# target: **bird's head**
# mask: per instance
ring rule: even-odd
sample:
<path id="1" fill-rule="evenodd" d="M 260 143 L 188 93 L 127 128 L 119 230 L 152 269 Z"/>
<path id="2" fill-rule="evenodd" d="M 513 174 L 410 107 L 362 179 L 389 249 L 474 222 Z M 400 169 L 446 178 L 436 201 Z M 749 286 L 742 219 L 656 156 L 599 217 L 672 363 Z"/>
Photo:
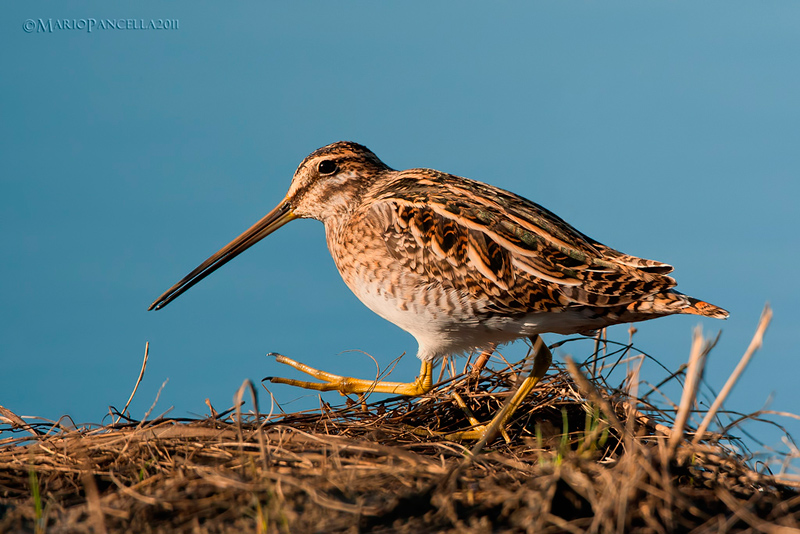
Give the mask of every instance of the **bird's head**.
<path id="1" fill-rule="evenodd" d="M 284 201 L 295 217 L 310 218 L 326 221 L 349 212 L 358 202 L 365 188 L 369 186 L 376 177 L 391 169 L 366 147 L 352 142 L 337 142 L 316 150 L 302 161 L 294 174 L 291 185 Z"/>

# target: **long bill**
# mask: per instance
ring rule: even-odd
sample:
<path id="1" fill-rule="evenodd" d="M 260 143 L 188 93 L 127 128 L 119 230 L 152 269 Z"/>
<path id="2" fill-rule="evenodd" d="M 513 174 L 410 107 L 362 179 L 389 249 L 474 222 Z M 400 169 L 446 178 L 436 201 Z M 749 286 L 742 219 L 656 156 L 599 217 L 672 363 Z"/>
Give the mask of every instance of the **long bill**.
<path id="1" fill-rule="evenodd" d="M 288 202 L 284 201 L 247 230 L 201 264 L 181 280 L 165 292 L 151 304 L 148 310 L 159 310 L 207 276 L 238 255 L 285 224 L 297 217 L 293 212 Z"/>

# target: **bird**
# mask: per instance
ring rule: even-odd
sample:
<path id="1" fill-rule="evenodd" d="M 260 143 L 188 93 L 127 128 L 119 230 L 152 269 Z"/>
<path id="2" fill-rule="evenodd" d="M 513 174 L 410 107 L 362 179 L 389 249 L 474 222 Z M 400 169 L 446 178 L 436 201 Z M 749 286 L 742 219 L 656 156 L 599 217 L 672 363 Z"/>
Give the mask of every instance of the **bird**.
<path id="1" fill-rule="evenodd" d="M 468 436 L 472 439 L 487 439 L 502 426 L 551 366 L 552 356 L 539 334 L 588 334 L 613 324 L 637 322 L 674 314 L 690 314 L 725 319 L 729 314 L 725 309 L 678 292 L 669 264 L 625 254 L 588 237 L 549 210 L 517 194 L 481 182 L 427 168 L 393 170 L 363 145 L 342 140 L 317 149 L 300 162 L 284 199 L 275 208 L 156 299 L 148 310 L 161 309 L 214 271 L 285 224 L 301 217 L 323 222 L 328 249 L 346 286 L 372 311 L 415 337 L 422 369 L 414 382 L 389 382 L 346 377 L 322 371 L 278 354 L 277 361 L 307 374 L 319 382 L 270 377 L 271 381 L 321 391 L 336 390 L 343 394 L 377 392 L 416 396 L 432 390 L 434 364 L 444 357 L 479 350 L 490 352 L 502 344 L 529 337 L 534 343 L 534 364 L 503 413 Z"/>

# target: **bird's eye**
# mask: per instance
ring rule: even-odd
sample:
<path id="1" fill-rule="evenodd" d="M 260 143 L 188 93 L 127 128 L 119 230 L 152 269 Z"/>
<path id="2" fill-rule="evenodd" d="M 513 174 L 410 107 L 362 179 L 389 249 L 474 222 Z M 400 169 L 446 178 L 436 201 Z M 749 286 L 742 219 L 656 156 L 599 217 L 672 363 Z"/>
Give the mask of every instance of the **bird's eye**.
<path id="1" fill-rule="evenodd" d="M 334 174 L 337 170 L 337 166 L 335 162 L 330 160 L 322 160 L 318 165 L 318 170 L 319 174 L 324 175 Z"/>

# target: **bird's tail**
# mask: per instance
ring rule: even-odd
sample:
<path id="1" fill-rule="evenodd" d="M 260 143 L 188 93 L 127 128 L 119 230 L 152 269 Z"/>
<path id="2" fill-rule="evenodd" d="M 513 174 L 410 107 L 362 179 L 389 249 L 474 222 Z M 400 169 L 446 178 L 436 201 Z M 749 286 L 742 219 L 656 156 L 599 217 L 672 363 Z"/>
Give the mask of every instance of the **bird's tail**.
<path id="1" fill-rule="evenodd" d="M 700 315 L 720 319 L 727 319 L 729 316 L 729 312 L 722 308 L 701 300 L 687 296 L 688 301 L 689 301 L 691 305 L 680 310 L 680 313 Z"/>
<path id="2" fill-rule="evenodd" d="M 653 294 L 643 299 L 634 302 L 627 305 L 626 314 L 622 315 L 626 321 L 637 321 L 649 319 L 658 316 L 676 314 L 691 314 L 720 319 L 725 319 L 729 317 L 729 312 L 717 306 L 681 293 L 673 289 L 669 290 Z"/>

